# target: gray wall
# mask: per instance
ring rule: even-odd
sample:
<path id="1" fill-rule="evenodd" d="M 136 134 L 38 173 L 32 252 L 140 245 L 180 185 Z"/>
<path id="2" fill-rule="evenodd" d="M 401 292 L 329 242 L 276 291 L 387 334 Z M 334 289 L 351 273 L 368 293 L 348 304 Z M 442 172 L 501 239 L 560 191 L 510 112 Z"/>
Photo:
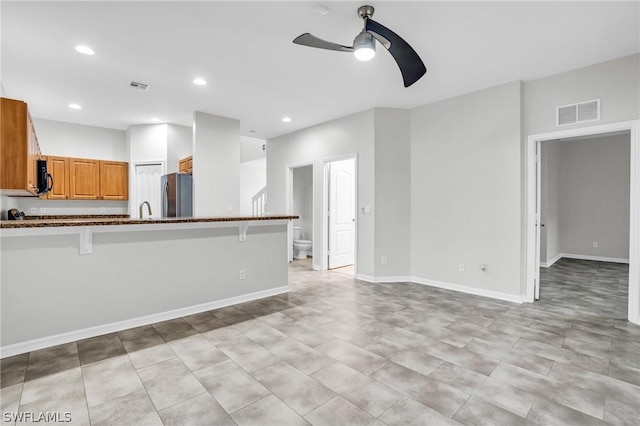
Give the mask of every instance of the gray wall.
<path id="1" fill-rule="evenodd" d="M 411 264 L 412 277 L 454 284 L 516 296 L 520 296 L 520 168 L 520 82 L 513 82 L 417 108 L 411 111 Z M 483 263 L 488 265 L 488 273 L 483 274 L 478 266 Z M 458 271 L 459 263 L 465 265 L 465 272 Z"/>
<path id="2" fill-rule="evenodd" d="M 629 218 L 630 140 L 629 136 L 622 135 L 602 138 L 560 142 L 560 213 L 561 247 L 563 253 L 629 259 Z M 592 247 L 593 242 L 599 243 L 597 248 Z"/>
<path id="3" fill-rule="evenodd" d="M 302 239 L 313 241 L 313 170 L 312 165 L 293 169 L 293 214 L 301 217 L 293 221 L 293 225 L 301 227 Z"/>
<path id="4" fill-rule="evenodd" d="M 238 120 L 216 116 L 201 112 L 194 112 L 193 152 L 193 180 L 194 202 L 194 216 L 218 216 L 235 215 L 239 214 L 240 146 L 240 124 Z"/>
<path id="5" fill-rule="evenodd" d="M 79 234 L 41 235 L 39 231 L 30 236 L 2 237 L 2 267 L 0 273 L 2 284 L 1 326 L 2 346 L 53 336 L 65 340 L 63 333 L 77 332 L 94 327 L 104 328 L 85 331 L 83 338 L 131 327 L 166 319 L 171 310 L 187 308 L 259 292 L 287 288 L 286 225 L 249 226 L 246 242 L 238 242 L 238 226 L 176 229 L 162 229 L 165 225 L 142 231 L 133 226 L 126 232 L 95 232 L 92 237 L 93 253 L 85 256 L 78 253 Z M 245 270 L 247 279 L 239 281 L 239 270 Z M 161 318 L 152 316 L 157 314 L 166 316 Z M 76 336 L 67 340 L 78 340 Z"/>
<path id="6" fill-rule="evenodd" d="M 129 161 L 129 155 L 125 131 L 40 119 L 34 118 L 34 124 L 42 154 L 56 156 L 86 158 L 117 161 Z"/>
<path id="7" fill-rule="evenodd" d="M 410 270 L 411 258 L 410 259 L 411 230 L 408 225 L 411 220 L 411 169 L 410 165 L 411 151 L 410 114 L 408 110 L 376 108 L 374 125 L 375 143 L 375 203 L 376 207 L 375 218 L 375 277 L 407 276 Z M 387 258 L 387 264 L 381 264 L 382 255 Z"/>
<path id="8" fill-rule="evenodd" d="M 525 136 L 579 127 L 585 127 L 640 118 L 640 105 L 638 97 L 640 92 L 640 53 L 536 80 L 524 82 L 523 87 L 523 124 Z M 581 124 L 557 127 L 555 120 L 556 107 L 593 99 L 601 99 L 601 121 Z"/>

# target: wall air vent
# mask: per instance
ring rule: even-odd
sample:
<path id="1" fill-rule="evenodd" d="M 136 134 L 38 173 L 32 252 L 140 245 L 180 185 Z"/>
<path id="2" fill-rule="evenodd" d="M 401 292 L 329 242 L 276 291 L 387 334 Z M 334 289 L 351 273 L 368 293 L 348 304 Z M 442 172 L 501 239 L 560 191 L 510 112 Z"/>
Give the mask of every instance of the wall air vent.
<path id="1" fill-rule="evenodd" d="M 149 85 L 143 83 L 131 81 L 130 83 L 130 87 L 141 90 L 145 90 L 145 91 L 149 89 Z"/>
<path id="2" fill-rule="evenodd" d="M 556 108 L 556 120 L 557 126 L 561 126 L 586 122 L 595 121 L 600 120 L 600 99 L 597 99 L 569 105 L 560 106 Z"/>

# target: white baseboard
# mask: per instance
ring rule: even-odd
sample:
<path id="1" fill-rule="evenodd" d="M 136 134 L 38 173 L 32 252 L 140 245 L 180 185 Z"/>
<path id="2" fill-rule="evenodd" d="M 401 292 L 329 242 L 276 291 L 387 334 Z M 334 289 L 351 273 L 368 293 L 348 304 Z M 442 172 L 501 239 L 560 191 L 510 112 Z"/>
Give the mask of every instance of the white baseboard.
<path id="1" fill-rule="evenodd" d="M 521 304 L 523 303 L 522 296 L 498 292 L 455 284 L 414 277 L 412 277 L 411 282 L 454 291 L 495 299 Z"/>
<path id="2" fill-rule="evenodd" d="M 562 253 L 559 255 L 563 258 L 566 258 L 583 260 L 600 261 L 605 262 L 620 263 L 624 263 L 628 264 L 630 259 L 595 256 L 577 254 Z"/>
<path id="3" fill-rule="evenodd" d="M 395 276 L 375 277 L 362 274 L 356 274 L 355 277 L 358 280 L 367 282 L 372 283 L 389 283 L 408 282 L 412 282 L 412 278 L 407 276 Z"/>
<path id="4" fill-rule="evenodd" d="M 552 266 L 552 265 L 563 257 L 562 253 L 559 253 L 550 260 L 549 260 L 546 262 L 542 262 L 541 261 L 540 266 L 543 267 L 547 268 Z"/>
<path id="5" fill-rule="evenodd" d="M 514 295 L 487 290 L 455 284 L 448 283 L 409 276 L 381 277 L 375 277 L 361 274 L 357 274 L 356 279 L 372 283 L 397 283 L 406 282 L 424 285 L 466 293 L 521 304 L 523 301 L 522 297 Z"/>
<path id="6" fill-rule="evenodd" d="M 5 346 L 0 347 L 0 358 L 4 358 L 41 349 L 67 343 L 141 326 L 169 320 L 237 304 L 286 293 L 290 290 L 288 286 L 283 286 L 275 288 L 220 300 L 159 313 L 103 325 L 73 331 Z"/>

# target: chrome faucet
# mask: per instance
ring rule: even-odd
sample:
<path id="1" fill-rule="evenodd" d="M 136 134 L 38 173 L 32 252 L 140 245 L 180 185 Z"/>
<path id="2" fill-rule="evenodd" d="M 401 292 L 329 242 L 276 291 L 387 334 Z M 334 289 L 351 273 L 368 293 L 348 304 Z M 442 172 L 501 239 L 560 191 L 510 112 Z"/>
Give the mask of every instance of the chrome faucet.
<path id="1" fill-rule="evenodd" d="M 139 211 L 139 215 L 140 219 L 143 219 L 143 206 L 146 204 L 148 208 L 148 214 L 150 218 L 152 215 L 150 204 L 148 201 L 144 201 L 140 204 Z"/>

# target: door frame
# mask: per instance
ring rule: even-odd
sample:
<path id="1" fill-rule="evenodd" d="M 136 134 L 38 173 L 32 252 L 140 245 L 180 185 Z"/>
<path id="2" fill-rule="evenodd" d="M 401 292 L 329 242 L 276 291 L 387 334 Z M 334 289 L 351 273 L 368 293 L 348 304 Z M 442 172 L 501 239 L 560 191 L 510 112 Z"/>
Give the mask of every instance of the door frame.
<path id="1" fill-rule="evenodd" d="M 539 233 L 536 228 L 536 199 L 539 199 L 541 189 L 538 184 L 536 177 L 536 152 L 539 142 L 564 138 L 586 136 L 622 131 L 630 131 L 630 219 L 629 264 L 628 318 L 631 323 L 640 324 L 640 133 L 640 119 L 594 126 L 584 127 L 528 136 L 526 151 L 527 177 L 526 198 L 527 196 L 526 233 L 526 286 L 523 301 L 528 302 L 534 302 L 536 267 L 539 271 L 539 255 L 536 263 L 536 249 L 539 244 Z"/>
<path id="2" fill-rule="evenodd" d="M 158 164 L 161 165 L 162 175 L 166 175 L 166 162 L 163 158 L 158 160 L 152 160 L 138 161 L 130 163 L 129 177 L 133 177 L 130 179 L 129 192 L 130 196 L 129 199 L 128 208 L 130 217 L 137 217 L 138 211 L 136 210 L 139 206 L 139 201 L 137 198 L 137 185 L 136 168 L 137 166 L 156 165 Z"/>
<path id="3" fill-rule="evenodd" d="M 323 169 L 323 194 L 322 217 L 322 228 L 321 247 L 322 249 L 320 270 L 328 270 L 329 236 L 329 225 L 328 221 L 329 209 L 329 179 L 330 175 L 329 168 L 330 163 L 340 161 L 354 159 L 354 171 L 355 175 L 354 184 L 355 195 L 354 206 L 355 210 L 354 235 L 354 278 L 357 273 L 358 255 L 358 213 L 357 215 L 359 193 L 358 188 L 358 154 L 354 153 L 333 157 L 329 157 L 322 159 Z"/>
<path id="4" fill-rule="evenodd" d="M 315 253 L 315 225 L 316 221 L 315 206 L 315 196 L 316 192 L 315 177 L 315 166 L 314 161 L 307 161 L 305 162 L 293 163 L 286 166 L 286 215 L 293 215 L 293 170 L 299 168 L 311 166 L 312 172 L 312 227 L 311 225 L 312 231 L 313 250 Z M 288 222 L 288 260 L 290 263 L 293 259 L 293 219 Z M 314 263 L 314 269 L 316 269 L 315 262 L 316 257 L 312 255 Z"/>

